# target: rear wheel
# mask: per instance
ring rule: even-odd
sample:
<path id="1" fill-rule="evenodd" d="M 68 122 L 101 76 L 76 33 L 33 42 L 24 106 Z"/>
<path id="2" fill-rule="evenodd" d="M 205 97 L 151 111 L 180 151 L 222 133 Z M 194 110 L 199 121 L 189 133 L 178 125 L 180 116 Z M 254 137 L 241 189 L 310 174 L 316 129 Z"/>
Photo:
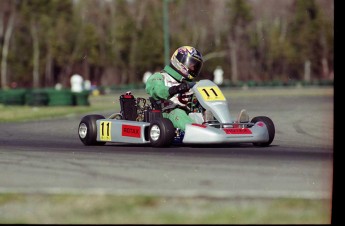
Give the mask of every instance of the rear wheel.
<path id="1" fill-rule="evenodd" d="M 175 129 L 172 123 L 169 119 L 163 118 L 162 118 L 152 121 L 149 128 L 149 136 L 150 142 L 153 147 L 165 147 L 170 145 L 173 141 L 175 134 Z"/>
<path id="2" fill-rule="evenodd" d="M 275 127 L 273 122 L 269 117 L 263 116 L 256 116 L 258 117 L 254 117 L 251 121 L 253 123 L 259 122 L 259 121 L 263 122 L 266 126 L 268 131 L 269 136 L 269 140 L 266 142 L 261 142 L 253 143 L 254 146 L 259 146 L 264 147 L 269 146 L 272 142 L 275 136 Z"/>
<path id="3" fill-rule="evenodd" d="M 90 145 L 103 145 L 106 143 L 97 141 L 97 128 L 96 121 L 100 119 L 105 119 L 105 117 L 101 115 L 86 115 L 88 116 L 84 116 L 80 122 L 78 129 L 78 134 L 80 139 L 84 144 L 85 145 L 89 146 Z"/>

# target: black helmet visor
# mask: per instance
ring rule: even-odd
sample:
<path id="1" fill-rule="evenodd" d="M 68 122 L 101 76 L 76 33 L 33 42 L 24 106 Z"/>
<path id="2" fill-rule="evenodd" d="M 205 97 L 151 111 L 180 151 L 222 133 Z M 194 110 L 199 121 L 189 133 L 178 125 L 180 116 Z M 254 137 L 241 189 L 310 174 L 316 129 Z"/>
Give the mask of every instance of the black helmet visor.
<path id="1" fill-rule="evenodd" d="M 198 76 L 198 75 L 200 71 L 202 66 L 202 62 L 198 59 L 190 56 L 187 56 L 182 59 L 181 63 L 183 63 L 188 69 L 189 74 L 193 76 L 194 77 Z"/>

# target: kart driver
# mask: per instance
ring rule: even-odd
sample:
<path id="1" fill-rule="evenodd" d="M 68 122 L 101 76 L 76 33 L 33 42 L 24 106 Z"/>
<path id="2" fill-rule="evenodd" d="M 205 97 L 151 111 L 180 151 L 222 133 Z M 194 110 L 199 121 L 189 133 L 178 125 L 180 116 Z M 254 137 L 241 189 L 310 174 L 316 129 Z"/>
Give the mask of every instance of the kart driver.
<path id="1" fill-rule="evenodd" d="M 149 77 L 146 83 L 146 92 L 162 107 L 169 110 L 163 112 L 163 117 L 167 118 L 172 121 L 175 128 L 179 128 L 180 130 L 185 131 L 185 125 L 195 122 L 188 115 L 188 111 L 186 107 L 188 96 L 194 94 L 190 88 L 193 86 L 192 80 L 199 75 L 203 62 L 203 58 L 201 53 L 193 47 L 189 46 L 182 46 L 175 51 L 170 60 L 170 64 L 165 66 L 163 70 L 155 73 Z"/>

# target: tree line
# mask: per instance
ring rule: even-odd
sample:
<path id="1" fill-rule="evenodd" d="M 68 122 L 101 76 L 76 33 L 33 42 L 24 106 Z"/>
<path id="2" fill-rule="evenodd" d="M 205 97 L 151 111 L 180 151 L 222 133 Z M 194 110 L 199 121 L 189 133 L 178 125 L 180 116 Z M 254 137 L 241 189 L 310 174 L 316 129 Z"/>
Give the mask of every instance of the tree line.
<path id="1" fill-rule="evenodd" d="M 190 45 L 195 47 L 203 54 L 205 61 L 200 78 L 212 78 L 214 69 L 219 65 L 223 67 L 225 79 L 233 83 L 244 81 L 261 81 L 278 80 L 286 82 L 293 80 L 311 80 L 332 79 L 334 59 L 334 3 L 330 0 L 286 0 L 282 1 L 270 0 L 0 0 L 0 9 L 1 88 L 10 87 L 13 82 L 22 87 L 49 87 L 59 83 L 68 86 L 71 75 L 77 73 L 97 85 L 126 84 L 137 84 L 142 82 L 142 77 L 145 71 L 156 71 L 164 68 L 164 16 L 168 18 L 169 53 L 172 54 L 175 49 L 183 45 Z M 164 15 L 164 4 L 168 6 L 168 15 Z"/>

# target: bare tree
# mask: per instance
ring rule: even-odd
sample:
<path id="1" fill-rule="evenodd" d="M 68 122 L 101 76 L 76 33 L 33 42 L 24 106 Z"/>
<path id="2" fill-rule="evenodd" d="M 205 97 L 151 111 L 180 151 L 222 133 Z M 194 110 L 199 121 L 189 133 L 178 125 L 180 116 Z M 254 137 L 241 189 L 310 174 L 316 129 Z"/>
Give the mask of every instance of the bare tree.
<path id="1" fill-rule="evenodd" d="M 8 83 L 7 72 L 7 60 L 10 42 L 11 36 L 13 31 L 15 16 L 15 8 L 14 1 L 2 1 L 2 5 L 8 4 L 7 6 L 8 10 L 1 11 L 2 16 L 1 19 L 1 23 L 5 29 L 5 34 L 2 49 L 1 71 L 1 85 L 3 89 L 7 87 Z M 9 13 L 9 17 L 7 23 L 5 22 L 7 18 L 4 16 L 8 15 Z M 5 6 L 4 6 L 0 8 L 6 9 Z"/>
<path id="2" fill-rule="evenodd" d="M 39 81 L 40 83 L 39 74 L 40 76 L 39 70 L 40 60 L 39 62 L 40 57 L 39 38 L 38 34 L 38 30 L 36 22 L 32 19 L 30 25 L 31 25 L 30 28 L 31 35 L 33 42 L 33 84 L 33 88 L 37 88 L 40 86 Z"/>
<path id="3" fill-rule="evenodd" d="M 232 73 L 232 82 L 237 83 L 240 79 L 239 68 L 241 68 L 241 73 L 242 77 L 241 80 L 245 80 L 248 75 L 248 68 L 249 66 L 247 62 L 248 60 L 248 34 L 247 29 L 249 25 L 252 20 L 252 15 L 250 9 L 250 5 L 244 0 L 231 0 L 228 5 L 230 11 L 229 16 L 230 28 L 230 32 L 228 37 L 228 41 L 229 45 L 231 69 Z"/>

